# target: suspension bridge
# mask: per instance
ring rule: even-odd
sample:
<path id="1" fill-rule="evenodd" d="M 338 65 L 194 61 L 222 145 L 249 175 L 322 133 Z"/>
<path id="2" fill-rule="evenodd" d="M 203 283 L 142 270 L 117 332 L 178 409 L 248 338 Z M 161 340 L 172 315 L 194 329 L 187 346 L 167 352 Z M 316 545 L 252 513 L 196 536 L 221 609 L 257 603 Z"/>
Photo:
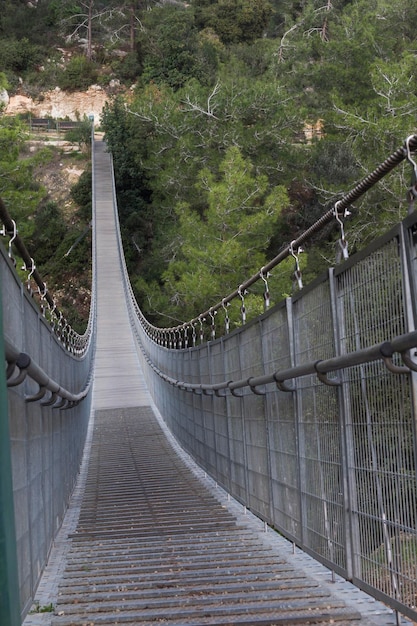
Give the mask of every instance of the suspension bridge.
<path id="1" fill-rule="evenodd" d="M 301 291 L 239 328 L 216 339 L 213 326 L 214 314 L 223 309 L 228 332 L 227 298 L 188 324 L 161 330 L 145 321 L 132 295 L 121 246 L 111 158 L 103 142 L 96 141 L 93 150 L 93 292 L 89 326 L 83 338 L 74 333 L 60 313 L 19 238 L 14 221 L 2 215 L 9 250 L 2 247 L 0 268 L 3 333 L 0 345 L 7 366 L 1 389 L 0 564 L 0 623 L 5 626 L 124 624 L 214 625 L 333 624 L 399 625 L 417 620 L 416 443 L 415 237 L 417 218 L 414 213 L 369 248 L 327 272 Z M 357 195 L 405 158 L 411 162 L 417 140 L 415 136 L 391 158 L 280 256 L 295 254 L 303 238 L 341 213 Z M 18 278 L 12 260 L 16 249 L 29 274 L 27 287 Z M 229 296 L 241 298 L 256 279 L 266 280 L 268 265 Z M 35 306 L 29 279 L 36 279 L 41 309 Z"/>

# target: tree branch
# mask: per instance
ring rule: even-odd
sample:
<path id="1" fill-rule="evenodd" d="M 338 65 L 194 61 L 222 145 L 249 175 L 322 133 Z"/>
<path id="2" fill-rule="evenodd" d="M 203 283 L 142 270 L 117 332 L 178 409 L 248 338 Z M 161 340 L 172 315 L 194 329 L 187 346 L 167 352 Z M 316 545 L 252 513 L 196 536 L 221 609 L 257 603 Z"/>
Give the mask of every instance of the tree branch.
<path id="1" fill-rule="evenodd" d="M 212 100 L 218 92 L 220 88 L 220 82 L 217 82 L 207 100 L 207 109 L 205 109 L 201 106 L 191 101 L 189 96 L 187 94 L 185 101 L 182 101 L 190 107 L 189 109 L 184 109 L 188 112 L 197 112 L 207 116 L 215 119 L 219 119 L 214 113 L 214 107 L 211 106 L 211 102 Z"/>

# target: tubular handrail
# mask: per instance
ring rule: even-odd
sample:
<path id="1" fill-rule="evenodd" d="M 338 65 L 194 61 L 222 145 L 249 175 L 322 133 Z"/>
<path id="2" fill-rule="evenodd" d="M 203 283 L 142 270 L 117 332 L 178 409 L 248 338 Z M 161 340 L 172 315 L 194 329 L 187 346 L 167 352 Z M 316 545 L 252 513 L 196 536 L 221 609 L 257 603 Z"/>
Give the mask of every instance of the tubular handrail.
<path id="1" fill-rule="evenodd" d="M 9 257 L 10 255 L 11 242 L 23 261 L 27 270 L 30 270 L 30 277 L 38 287 L 38 291 L 40 298 L 45 300 L 52 314 L 57 320 L 57 324 L 52 327 L 59 340 L 63 342 L 65 348 L 70 352 L 77 355 L 82 355 L 87 350 L 91 333 L 91 315 L 85 334 L 81 335 L 75 331 L 66 320 L 62 312 L 58 308 L 39 272 L 34 264 L 34 260 L 30 255 L 23 241 L 19 235 L 14 221 L 11 217 L 2 199 L 0 197 L 0 219 L 4 225 L 3 234 L 11 236 L 12 238 L 9 245 Z"/>
<path id="2" fill-rule="evenodd" d="M 160 370 L 146 353 L 141 343 L 142 350 L 149 366 L 164 380 L 172 385 L 185 390 L 198 393 L 213 393 L 220 396 L 220 391 L 229 391 L 233 394 L 236 390 L 248 387 L 255 393 L 259 393 L 256 388 L 267 384 L 274 383 L 283 391 L 295 391 L 295 387 L 287 387 L 287 382 L 304 376 L 316 374 L 324 384 L 339 386 L 342 382 L 338 379 L 328 379 L 326 374 L 348 368 L 379 360 L 383 360 L 390 372 L 402 374 L 409 373 L 411 369 L 417 372 L 417 365 L 406 352 L 411 349 L 417 347 L 417 330 L 394 338 L 390 341 L 386 341 L 343 355 L 323 360 L 312 361 L 283 370 L 279 370 L 262 376 L 250 377 L 233 381 L 229 380 L 211 384 L 200 383 L 196 384 L 172 378 Z M 397 353 L 400 355 L 406 366 L 395 365 L 392 361 L 392 356 Z"/>
<path id="3" fill-rule="evenodd" d="M 176 333 L 186 333 L 189 329 L 193 329 L 196 324 L 211 318 L 220 310 L 231 303 L 235 298 L 240 297 L 255 283 L 266 276 L 269 272 L 301 246 L 326 225 L 336 218 L 340 223 L 340 216 L 344 216 L 344 211 L 360 198 L 373 186 L 403 161 L 410 158 L 410 153 L 417 149 L 417 135 L 412 135 L 406 139 L 403 145 L 392 154 L 372 172 L 361 180 L 355 187 L 338 200 L 333 202 L 331 208 L 324 213 L 321 217 L 289 245 L 285 245 L 277 255 L 257 272 L 245 281 L 236 289 L 220 301 L 189 321 L 173 327 L 160 328 L 150 323 L 146 318 L 135 301 L 131 288 L 132 296 L 137 315 L 146 334 L 153 340 L 160 344 L 164 339 L 167 344 Z"/>
<path id="4" fill-rule="evenodd" d="M 47 401 L 40 402 L 44 405 L 53 405 L 52 408 L 71 408 L 81 402 L 89 393 L 92 383 L 92 377 L 91 372 L 86 384 L 82 391 L 78 393 L 73 393 L 61 386 L 47 375 L 44 370 L 31 359 L 30 355 L 21 352 L 16 348 L 6 339 L 4 339 L 5 349 L 5 356 L 7 363 L 7 387 L 13 387 L 23 383 L 27 375 L 39 385 L 39 391 L 34 395 L 25 398 L 26 402 L 30 402 L 40 400 L 45 396 L 46 392 L 50 392 L 51 396 Z M 13 376 L 17 369 L 18 373 L 14 378 Z"/>

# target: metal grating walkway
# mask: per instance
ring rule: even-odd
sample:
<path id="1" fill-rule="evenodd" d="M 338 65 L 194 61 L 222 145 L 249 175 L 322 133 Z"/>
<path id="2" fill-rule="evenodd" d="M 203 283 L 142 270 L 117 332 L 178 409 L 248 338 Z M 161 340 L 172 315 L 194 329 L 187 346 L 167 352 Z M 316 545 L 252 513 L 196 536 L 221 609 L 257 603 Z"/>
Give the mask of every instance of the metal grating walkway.
<path id="1" fill-rule="evenodd" d="M 54 625 L 67 626 L 79 624 L 150 624 L 161 623 L 170 625 L 285 624 L 350 622 L 360 617 L 357 611 L 330 594 L 329 589 L 309 578 L 269 548 L 262 534 L 236 518 L 200 481 L 173 450 L 157 422 L 151 407 L 133 408 L 96 412 L 91 453 L 82 506 L 76 531 L 73 535 L 65 573 L 61 581 Z"/>
<path id="2" fill-rule="evenodd" d="M 209 481 L 172 440 L 153 405 L 141 371 L 125 303 L 116 232 L 111 163 L 103 143 L 97 142 L 95 150 L 96 239 L 98 334 L 92 417 L 83 465 L 74 497 L 38 589 L 38 604 L 53 607 L 53 611 L 28 615 L 24 626 L 86 626 L 117 624 L 184 626 L 216 625 L 263 626 L 299 624 L 322 624 L 392 626 L 397 623 L 392 611 L 337 577 L 337 584 L 330 584 L 330 573 L 306 555 L 293 555 L 289 543 L 272 531 L 266 532 L 263 524 Z"/>

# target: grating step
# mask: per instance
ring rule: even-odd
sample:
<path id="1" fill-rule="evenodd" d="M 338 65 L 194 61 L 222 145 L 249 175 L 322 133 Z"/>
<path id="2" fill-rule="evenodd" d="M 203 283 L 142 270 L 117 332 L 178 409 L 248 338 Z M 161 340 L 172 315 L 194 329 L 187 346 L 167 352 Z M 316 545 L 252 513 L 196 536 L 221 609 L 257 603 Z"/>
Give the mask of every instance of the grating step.
<path id="1" fill-rule="evenodd" d="M 72 586 L 68 588 L 61 587 L 60 604 L 70 604 L 75 601 L 79 603 L 81 594 L 83 602 L 92 602 L 101 594 L 106 594 L 106 598 L 110 600 L 115 594 L 123 593 L 123 597 L 128 598 L 133 596 L 144 598 L 149 597 L 153 598 L 163 593 L 167 598 L 173 595 L 179 597 L 183 594 L 200 595 L 216 593 L 219 583 L 213 585 L 212 581 L 208 584 L 199 581 L 195 582 L 191 579 L 187 581 L 177 581 L 173 580 L 164 582 L 160 581 L 156 584 L 150 582 L 139 585 L 133 582 L 120 584 L 111 583 L 99 585 Z M 274 580 L 272 585 L 270 580 L 245 580 L 246 589 L 260 593 L 264 591 L 270 591 L 272 587 L 277 590 L 290 589 L 304 589 L 317 587 L 317 583 L 313 582 L 302 576 L 284 581 Z M 242 580 L 236 577 L 234 582 L 222 581 L 222 593 L 233 593 L 237 591 L 242 591 Z"/>
<path id="2" fill-rule="evenodd" d="M 143 612 L 134 612 L 116 611 L 110 614 L 76 615 L 67 616 L 61 615 L 52 619 L 52 626 L 90 626 L 124 624 L 136 624 L 142 626 L 153 626 L 157 623 L 172 626 L 229 626 L 233 625 L 240 626 L 279 626 L 309 624 L 328 624 L 341 623 L 345 626 L 352 626 L 361 616 L 356 612 L 331 606 L 324 608 L 309 607 L 301 611 L 289 606 L 282 611 L 277 611 L 272 607 L 259 613 L 251 614 L 249 609 L 242 607 L 242 611 L 231 612 L 228 608 L 207 614 L 203 611 L 183 611 L 179 610 L 169 615 L 162 613 L 150 616 Z"/>
<path id="3" fill-rule="evenodd" d="M 352 624 L 361 619 L 358 613 L 274 552 L 259 533 L 243 523 L 205 487 L 172 450 L 148 407 L 96 412 L 96 423 L 86 485 L 77 529 L 72 535 L 66 568 L 59 586 L 59 598 L 52 626 L 85 626 L 119 624 L 183 626 L 268 626 L 288 624 Z"/>

